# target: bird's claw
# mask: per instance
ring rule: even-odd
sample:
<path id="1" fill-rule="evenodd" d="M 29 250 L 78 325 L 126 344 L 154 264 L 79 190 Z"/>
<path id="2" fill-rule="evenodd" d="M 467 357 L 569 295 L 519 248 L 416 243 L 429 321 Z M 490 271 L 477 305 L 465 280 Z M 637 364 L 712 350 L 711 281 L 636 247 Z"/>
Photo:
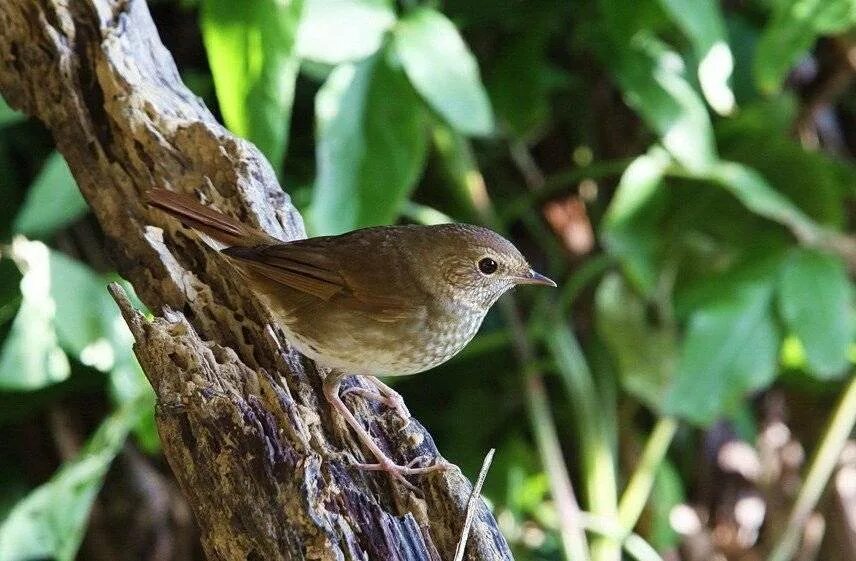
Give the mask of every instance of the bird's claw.
<path id="1" fill-rule="evenodd" d="M 388 458 L 378 458 L 378 463 L 358 463 L 354 465 L 358 468 L 367 471 L 382 471 L 386 472 L 395 479 L 401 482 L 412 491 L 418 491 L 417 487 L 410 483 L 405 477 L 409 475 L 422 475 L 436 471 L 441 471 L 452 468 L 452 464 L 442 459 L 436 459 L 431 465 L 423 466 L 418 465 L 426 461 L 430 461 L 432 458 L 425 456 L 418 456 L 404 465 L 399 465 Z"/>
<path id="2" fill-rule="evenodd" d="M 399 395 L 394 393 L 385 395 L 381 393 L 372 391 L 358 386 L 353 386 L 342 391 L 339 396 L 343 397 L 349 394 L 355 394 L 367 399 L 382 403 L 386 405 L 397 412 L 400 417 L 404 420 L 404 424 L 401 428 L 405 428 L 410 424 L 411 415 L 404 402 L 403 398 Z"/>

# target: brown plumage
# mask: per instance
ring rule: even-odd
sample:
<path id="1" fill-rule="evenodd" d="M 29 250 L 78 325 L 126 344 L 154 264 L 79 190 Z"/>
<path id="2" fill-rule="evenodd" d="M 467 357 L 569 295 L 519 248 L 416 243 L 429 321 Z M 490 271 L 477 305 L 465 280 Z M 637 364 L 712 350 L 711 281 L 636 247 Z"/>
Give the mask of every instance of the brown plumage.
<path id="1" fill-rule="evenodd" d="M 488 229 L 468 225 L 450 224 L 434 226 L 395 226 L 368 228 L 338 235 L 283 242 L 198 203 L 193 197 L 158 189 L 147 192 L 148 202 L 224 245 L 223 253 L 233 259 L 257 293 L 263 296 L 276 313 L 289 341 L 302 353 L 333 371 L 325 381 L 325 394 L 379 461 L 362 468 L 388 470 L 404 482 L 403 475 L 427 472 L 444 464 L 415 468 L 395 465 L 377 446 L 339 398 L 338 387 L 344 373 L 369 376 L 381 393 L 365 395 L 405 410 L 397 394 L 377 380 L 373 375 L 401 375 L 422 372 L 447 360 L 463 348 L 476 333 L 489 307 L 507 290 L 517 284 L 556 284 L 534 272 L 513 244 Z"/>

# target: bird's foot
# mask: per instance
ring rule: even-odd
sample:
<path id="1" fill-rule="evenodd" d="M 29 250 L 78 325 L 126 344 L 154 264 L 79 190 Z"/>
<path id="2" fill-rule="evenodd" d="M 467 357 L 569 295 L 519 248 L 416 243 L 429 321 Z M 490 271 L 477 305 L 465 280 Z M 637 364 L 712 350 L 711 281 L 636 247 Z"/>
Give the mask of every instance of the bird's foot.
<path id="1" fill-rule="evenodd" d="M 371 471 L 383 471 L 388 473 L 392 478 L 397 480 L 413 491 L 418 491 L 418 488 L 409 482 L 405 477 L 409 475 L 422 475 L 436 471 L 442 471 L 453 468 L 453 464 L 441 459 L 435 459 L 431 465 L 424 466 L 420 466 L 426 459 L 430 462 L 430 458 L 424 456 L 420 456 L 412 460 L 405 465 L 398 465 L 386 455 L 377 457 L 377 463 L 358 463 L 354 465 L 362 470 Z"/>
<path id="2" fill-rule="evenodd" d="M 368 389 L 357 386 L 353 386 L 342 391 L 340 396 L 343 397 L 349 394 L 354 394 L 370 400 L 385 404 L 396 412 L 404 421 L 402 429 L 408 426 L 411 418 L 411 415 L 404 402 L 403 398 L 397 393 L 391 390 L 387 393 L 376 392 Z"/>

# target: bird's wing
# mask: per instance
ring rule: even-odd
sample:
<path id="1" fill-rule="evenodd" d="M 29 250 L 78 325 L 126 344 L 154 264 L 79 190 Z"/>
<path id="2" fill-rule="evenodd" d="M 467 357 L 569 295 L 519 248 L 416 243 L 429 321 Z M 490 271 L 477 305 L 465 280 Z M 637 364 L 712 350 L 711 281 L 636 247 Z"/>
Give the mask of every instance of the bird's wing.
<path id="1" fill-rule="evenodd" d="M 331 238 L 311 238 L 287 243 L 248 247 L 235 247 L 224 249 L 223 253 L 242 262 L 246 267 L 270 280 L 326 301 L 335 300 L 337 305 L 355 312 L 363 313 L 379 321 L 395 321 L 413 317 L 419 310 L 413 299 L 403 295 L 390 295 L 381 270 L 389 267 L 376 267 L 377 263 L 355 265 L 351 255 L 338 255 L 342 252 Z M 376 260 L 370 256 L 369 261 Z"/>

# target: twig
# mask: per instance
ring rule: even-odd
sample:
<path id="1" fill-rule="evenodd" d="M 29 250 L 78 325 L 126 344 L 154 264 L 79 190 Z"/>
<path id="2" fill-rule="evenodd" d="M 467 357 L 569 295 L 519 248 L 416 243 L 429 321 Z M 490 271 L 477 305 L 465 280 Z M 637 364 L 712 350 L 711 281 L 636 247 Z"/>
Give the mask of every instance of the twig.
<path id="1" fill-rule="evenodd" d="M 835 467 L 842 450 L 856 423 L 856 376 L 852 376 L 843 396 L 832 417 L 829 427 L 826 431 L 792 510 L 786 527 L 782 532 L 768 559 L 770 561 L 790 561 L 797 551 L 804 526 L 815 508 Z"/>
<path id="2" fill-rule="evenodd" d="M 461 561 L 463 558 L 466 544 L 475 512 L 479 502 L 482 488 L 495 453 L 495 449 L 491 448 L 484 459 L 480 472 L 472 491 L 468 502 L 462 534 L 458 543 L 454 559 L 454 561 Z"/>

